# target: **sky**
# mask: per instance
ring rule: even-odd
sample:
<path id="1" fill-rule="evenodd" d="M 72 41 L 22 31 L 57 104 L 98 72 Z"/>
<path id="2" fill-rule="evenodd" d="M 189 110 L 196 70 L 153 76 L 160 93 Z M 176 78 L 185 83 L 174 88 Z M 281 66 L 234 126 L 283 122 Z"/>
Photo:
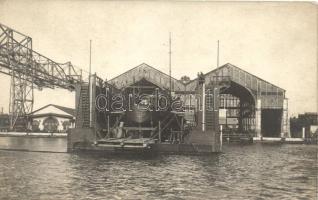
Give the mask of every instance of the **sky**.
<path id="1" fill-rule="evenodd" d="M 105 79 L 110 79 L 142 63 L 146 63 L 168 74 L 169 53 L 169 31 L 172 36 L 172 76 L 178 79 L 185 74 L 192 79 L 200 72 L 206 73 L 216 68 L 217 58 L 217 40 L 220 40 L 220 65 L 230 63 L 239 67 L 286 90 L 286 96 L 289 100 L 289 112 L 291 116 L 306 112 L 317 112 L 317 87 L 318 83 L 317 76 L 317 5 L 311 3 L 291 2 L 236 2 L 179 2 L 158 1 L 154 2 L 138 1 L 36 1 L 8 1 L 0 0 L 0 22 L 31 37 L 34 50 L 59 63 L 70 61 L 76 66 L 85 70 L 89 69 L 89 40 L 92 40 L 92 70 Z M 45 89 L 41 91 L 35 91 L 35 98 L 34 109 L 51 103 L 65 106 L 74 107 L 75 101 L 74 93 L 61 89 Z M 0 73 L 0 106 L 8 113 L 10 82 L 10 77 Z"/>

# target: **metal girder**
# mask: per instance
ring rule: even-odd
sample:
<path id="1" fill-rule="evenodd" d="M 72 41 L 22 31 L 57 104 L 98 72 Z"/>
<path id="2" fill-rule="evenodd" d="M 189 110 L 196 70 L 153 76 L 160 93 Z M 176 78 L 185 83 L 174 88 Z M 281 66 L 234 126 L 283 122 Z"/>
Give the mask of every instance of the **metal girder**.
<path id="1" fill-rule="evenodd" d="M 76 83 L 81 82 L 82 78 L 82 74 L 81 70 L 75 70 L 75 67 L 69 62 L 63 64 L 55 62 L 37 52 L 32 49 L 32 38 L 29 37 L 1 24 L 0 25 L 0 72 L 11 75 L 12 70 L 18 73 L 22 73 L 33 79 L 28 79 L 29 81 L 33 81 L 36 86 L 40 87 L 58 87 L 66 89 L 73 89 L 69 87 Z"/>
<path id="2" fill-rule="evenodd" d="M 52 88 L 57 87 L 72 90 L 74 90 L 74 85 L 82 81 L 82 70 L 75 70 L 74 66 L 69 62 L 63 64 L 57 63 L 46 57 L 36 52 L 32 48 L 32 38 L 10 28 L 4 25 L 0 24 L 0 72 L 11 76 L 10 101 L 9 109 L 11 130 L 14 129 L 16 122 L 19 117 L 25 117 L 28 113 L 32 112 L 34 99 L 33 92 L 34 86 L 39 89 L 46 88 Z"/>

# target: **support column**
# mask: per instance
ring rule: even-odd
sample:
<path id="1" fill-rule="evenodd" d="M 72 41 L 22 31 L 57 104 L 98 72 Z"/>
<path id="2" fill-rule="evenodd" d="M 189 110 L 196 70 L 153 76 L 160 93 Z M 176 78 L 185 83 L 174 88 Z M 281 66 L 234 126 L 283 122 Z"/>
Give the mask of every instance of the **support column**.
<path id="1" fill-rule="evenodd" d="M 289 126 L 287 125 L 289 125 L 288 112 L 288 100 L 286 97 L 283 102 L 282 121 L 281 119 L 281 137 L 283 138 L 287 138 L 285 137 L 289 138 L 291 137 L 290 134 Z"/>
<path id="2" fill-rule="evenodd" d="M 75 87 L 75 106 L 76 112 L 78 112 L 80 101 L 80 95 L 82 84 L 80 83 L 81 84 L 76 84 Z M 76 115 L 77 117 L 77 114 Z"/>
<path id="3" fill-rule="evenodd" d="M 258 137 L 262 137 L 261 128 L 261 99 L 257 99 L 256 102 L 255 117 L 255 124 L 256 136 Z"/>
<path id="4" fill-rule="evenodd" d="M 206 107 L 205 102 L 206 95 L 205 92 L 206 94 L 205 87 L 205 83 L 203 83 L 202 86 L 202 131 L 205 132 L 205 120 L 206 122 L 205 117 L 206 110 L 205 105 Z"/>
<path id="5" fill-rule="evenodd" d="M 220 103 L 219 105 L 220 93 L 220 89 L 216 87 L 214 87 L 213 90 L 213 112 L 214 124 L 213 122 L 214 127 L 212 131 L 212 132 L 214 135 L 214 141 L 213 145 L 212 145 L 214 149 L 213 150 L 214 152 L 218 152 L 222 151 L 222 142 L 223 136 L 221 132 L 223 131 L 223 126 L 222 129 L 219 125 L 219 109 Z"/>
<path id="6" fill-rule="evenodd" d="M 96 72 L 95 74 L 90 76 L 89 89 L 89 101 L 90 125 L 91 128 L 96 126 L 95 105 L 96 89 Z"/>

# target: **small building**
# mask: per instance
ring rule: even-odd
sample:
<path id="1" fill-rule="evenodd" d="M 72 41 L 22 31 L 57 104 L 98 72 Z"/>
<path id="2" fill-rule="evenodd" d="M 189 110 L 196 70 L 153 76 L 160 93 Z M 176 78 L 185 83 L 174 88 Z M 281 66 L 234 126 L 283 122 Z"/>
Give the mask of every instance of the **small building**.
<path id="1" fill-rule="evenodd" d="M 303 114 L 299 114 L 297 118 L 295 117 L 291 118 L 290 121 L 290 125 L 291 133 L 292 137 L 302 137 L 302 130 L 304 127 L 305 131 L 305 136 L 306 138 L 313 137 L 316 133 L 317 135 L 318 127 L 318 113 L 314 112 L 307 112 Z"/>
<path id="2" fill-rule="evenodd" d="M 74 128 L 75 126 L 75 109 L 70 108 L 52 104 L 49 104 L 39 109 L 34 111 L 28 115 L 29 123 L 29 129 L 30 129 L 34 132 L 65 132 L 70 128 Z"/>

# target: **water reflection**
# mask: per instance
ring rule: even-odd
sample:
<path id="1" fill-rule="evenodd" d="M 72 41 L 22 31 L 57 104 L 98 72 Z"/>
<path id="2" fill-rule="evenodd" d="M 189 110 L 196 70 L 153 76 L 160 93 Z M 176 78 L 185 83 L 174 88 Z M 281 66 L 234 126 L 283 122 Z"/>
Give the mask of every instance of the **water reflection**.
<path id="1" fill-rule="evenodd" d="M 158 155 L 154 157 L 134 156 L 116 156 L 88 154 L 61 154 L 11 151 L 0 151 L 0 199 L 140 199 L 266 199 L 270 198 L 279 199 L 315 199 L 317 183 L 316 177 L 317 173 L 317 146 L 297 145 L 250 145 L 242 146 L 232 145 L 225 147 L 224 153 L 204 156 Z M 45 141 L 39 142 L 42 147 Z"/>

